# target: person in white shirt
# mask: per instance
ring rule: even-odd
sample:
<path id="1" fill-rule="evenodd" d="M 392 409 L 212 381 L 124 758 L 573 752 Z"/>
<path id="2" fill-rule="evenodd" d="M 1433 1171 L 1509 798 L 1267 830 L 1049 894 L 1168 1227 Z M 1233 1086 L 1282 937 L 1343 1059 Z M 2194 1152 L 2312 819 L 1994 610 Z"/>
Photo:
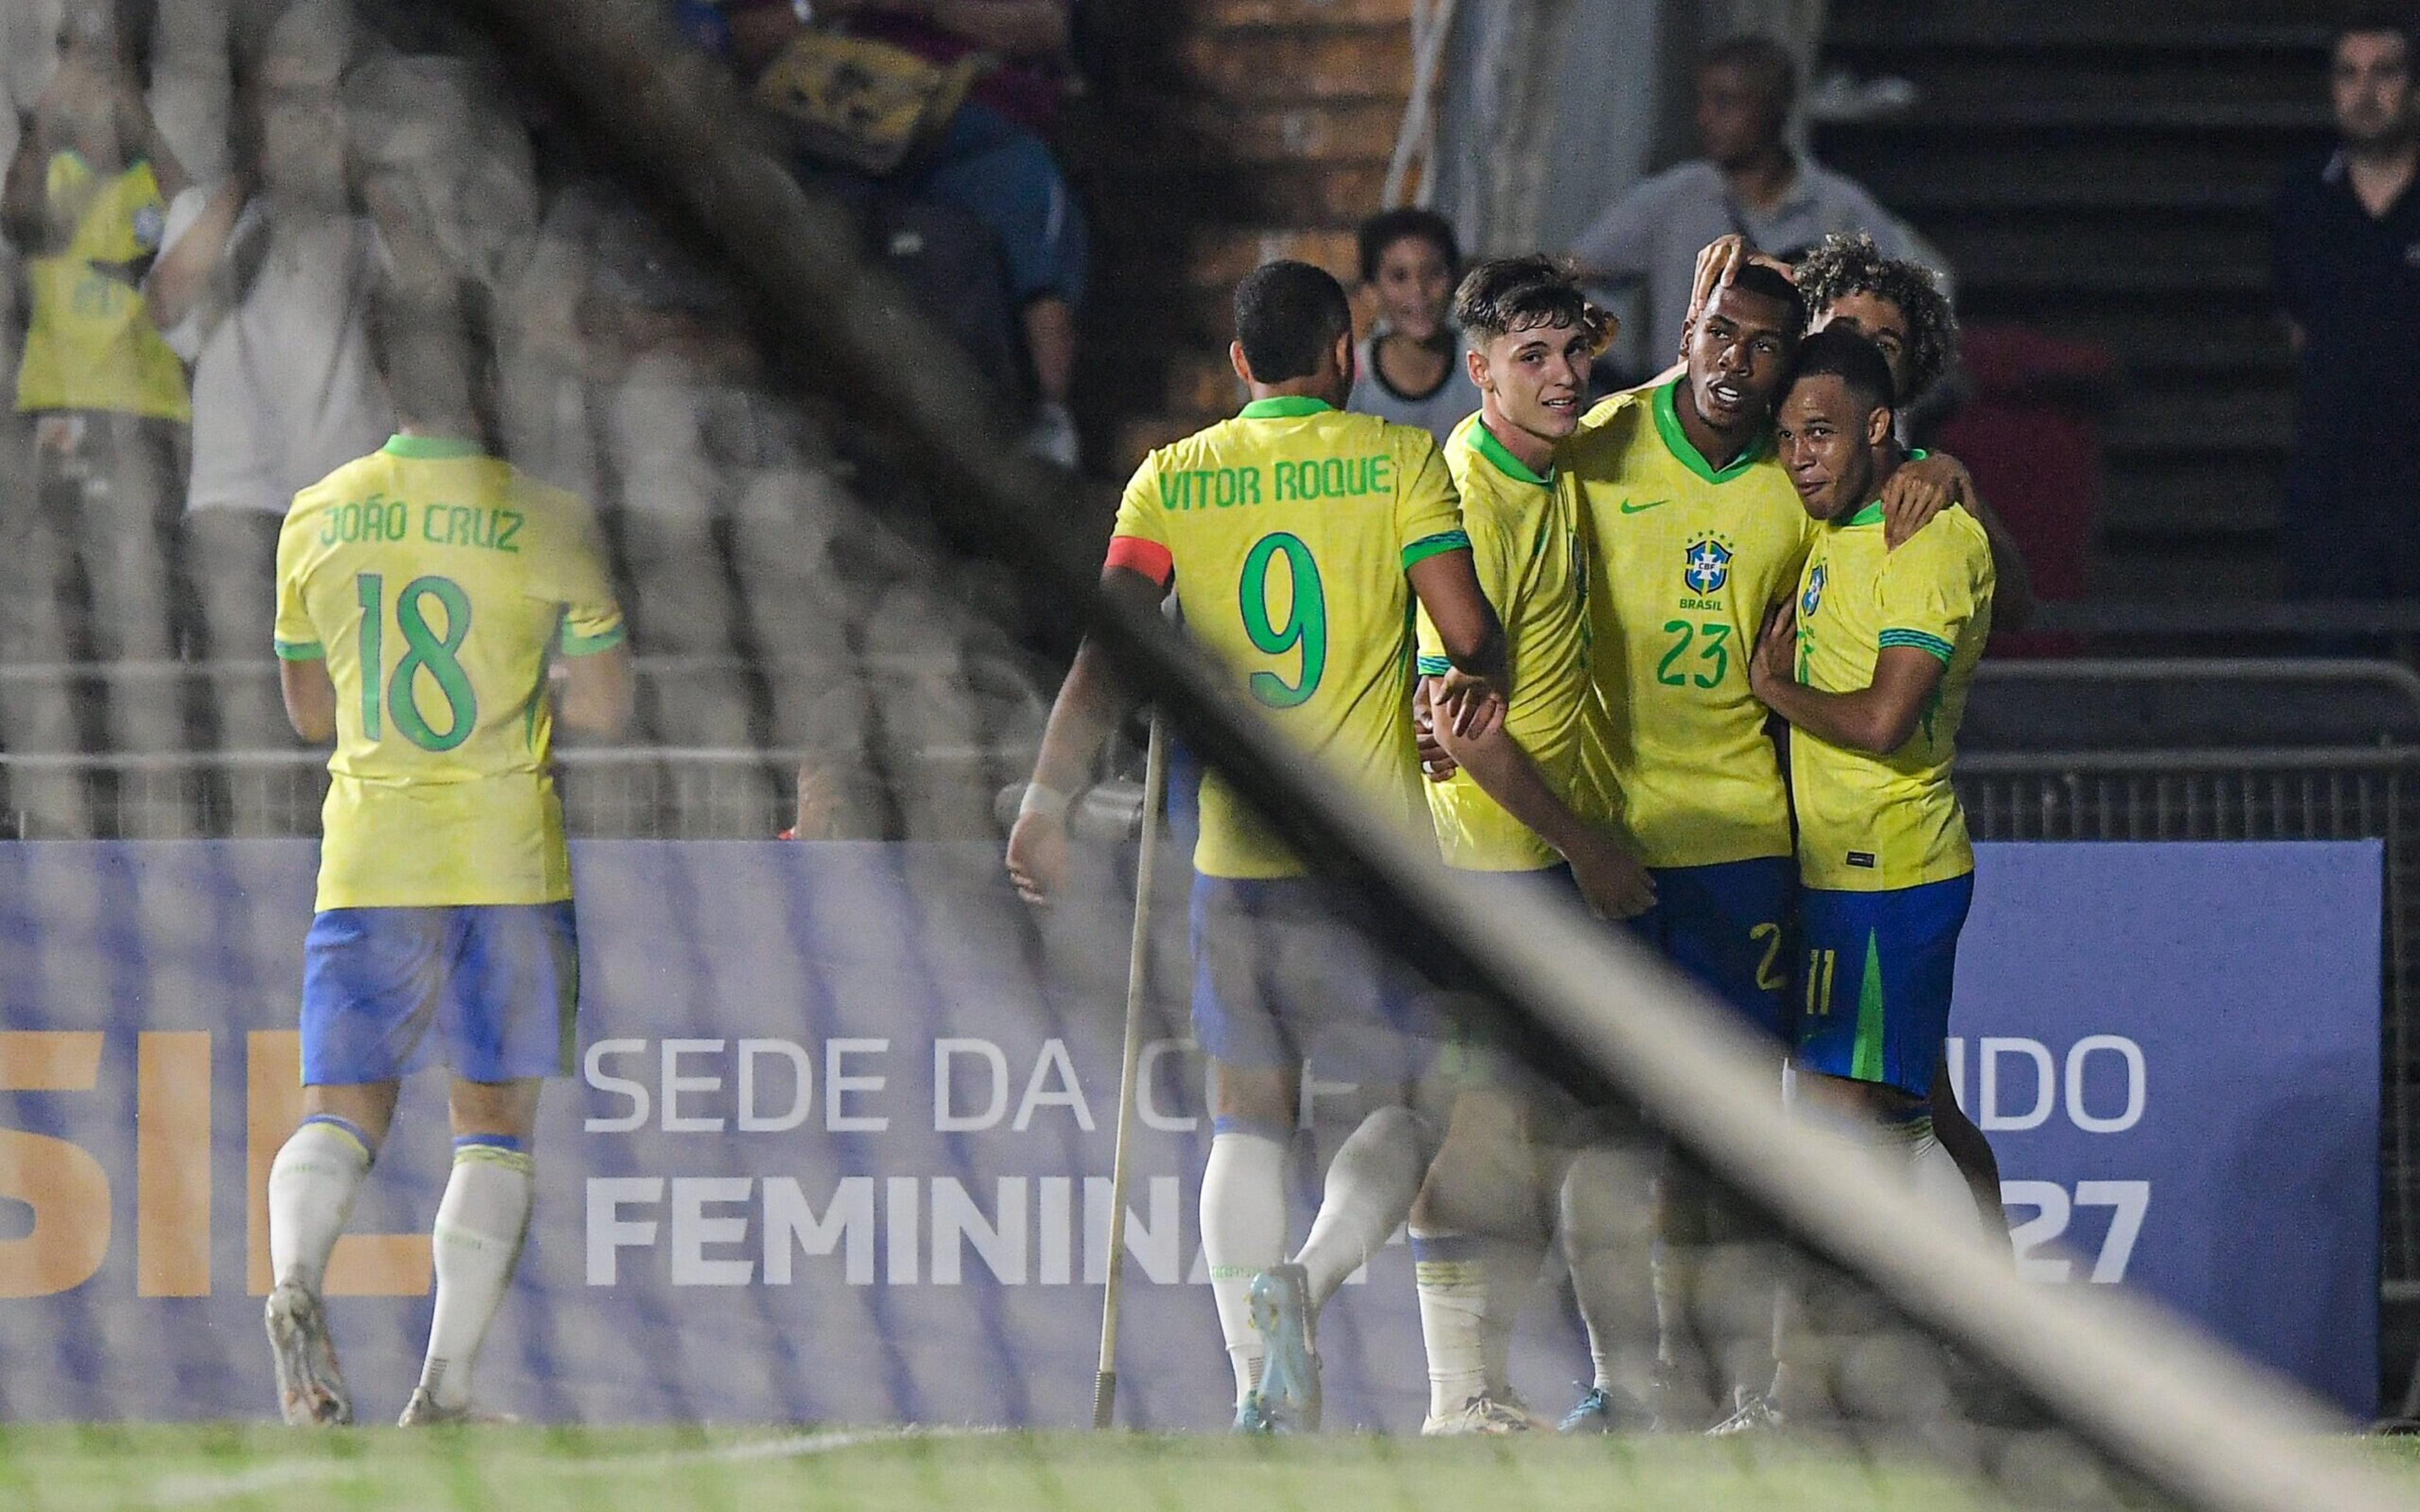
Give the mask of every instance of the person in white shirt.
<path id="1" fill-rule="evenodd" d="M 258 64 L 241 83 L 229 177 L 179 194 L 170 208 L 162 254 L 147 290 L 169 344 L 193 365 L 194 445 L 183 531 L 183 575 L 206 655 L 218 664 L 267 662 L 271 650 L 276 539 L 292 496 L 347 461 L 374 450 L 395 427 L 394 410 L 366 349 L 362 314 L 385 259 L 375 226 L 352 203 L 338 85 L 350 44 L 341 8 L 305 5 L 287 12 L 268 35 Z M 223 748 L 256 748 L 290 745 L 273 681 L 231 666 L 214 680 L 212 702 Z M 264 795 L 235 783 L 237 832 L 254 831 L 269 812 Z"/>
<path id="2" fill-rule="evenodd" d="M 1398 208 L 1367 219 L 1357 232 L 1363 286 L 1375 292 L 1380 316 L 1375 332 L 1357 347 L 1357 368 L 1346 409 L 1429 430 L 1442 446 L 1458 424 L 1480 408 L 1481 394 L 1467 375 L 1462 335 L 1449 321 L 1451 298 L 1462 274 L 1462 261 L 1453 228 L 1444 217 L 1423 208 Z"/>

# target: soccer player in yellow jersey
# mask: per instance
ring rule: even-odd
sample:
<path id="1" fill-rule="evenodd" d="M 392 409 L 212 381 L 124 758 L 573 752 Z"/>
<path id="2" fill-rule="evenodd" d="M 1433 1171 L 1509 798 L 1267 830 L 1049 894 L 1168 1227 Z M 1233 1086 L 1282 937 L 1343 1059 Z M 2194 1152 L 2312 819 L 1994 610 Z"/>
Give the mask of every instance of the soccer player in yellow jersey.
<path id="1" fill-rule="evenodd" d="M 296 497 L 279 540 L 275 645 L 290 722 L 305 740 L 333 741 L 315 918 L 306 943 L 301 1032 L 305 1119 L 276 1157 L 268 1183 L 274 1289 L 266 1307 L 285 1419 L 295 1424 L 350 1422 L 351 1407 L 329 1337 L 319 1289 L 328 1258 L 391 1120 L 401 1077 L 441 1058 L 448 1071 L 455 1160 L 435 1224 L 436 1305 L 424 1373 L 402 1417 L 406 1426 L 466 1419 L 476 1351 L 517 1263 L 532 1203 L 530 1138 L 542 1078 L 570 1071 L 578 964 L 571 872 L 549 755 L 559 698 L 550 693 L 550 667 L 563 668 L 560 716 L 578 729 L 611 734 L 628 715 L 631 686 L 622 622 L 582 501 L 529 480 L 482 449 L 472 363 L 452 311 L 374 309 L 371 337 L 404 431 Z"/>
<path id="2" fill-rule="evenodd" d="M 1808 337 L 1776 422 L 1781 458 L 1818 532 L 1792 602 L 1778 608 L 1759 641 L 1749 671 L 1758 699 L 1790 723 L 1804 957 L 1796 1057 L 1803 1087 L 1854 1106 L 1904 1134 L 1918 1181 L 1951 1211 L 1971 1211 L 1962 1178 L 1931 1134 L 1929 1100 L 1949 1015 L 1957 940 L 1972 901 L 1974 856 L 1951 777 L 1957 730 L 1991 625 L 1995 575 L 1986 531 L 1971 513 L 1952 507 L 1894 549 L 1885 543 L 1878 493 L 1903 457 L 1893 436 L 1893 385 L 1886 361 L 1869 340 L 1844 329 Z"/>
<path id="3" fill-rule="evenodd" d="M 1305 263 L 1279 261 L 1257 269 L 1237 285 L 1232 362 L 1253 397 L 1238 416 L 1151 455 L 1125 488 L 1104 571 L 1103 592 L 1140 609 L 1176 593 L 1189 631 L 1273 726 L 1331 774 L 1408 827 L 1427 825 L 1411 723 L 1412 656 L 1408 628 L 1415 598 L 1433 622 L 1450 668 L 1438 689 L 1442 718 L 1474 728 L 1501 717 L 1504 633 L 1479 586 L 1449 471 L 1427 432 L 1340 410 L 1355 373 L 1349 303 L 1332 276 Z M 1402 1091 L 1421 1071 L 1414 984 L 1379 949 L 1337 918 L 1331 894 L 1215 771 L 1203 779 L 1192 906 L 1195 1033 L 1211 1060 L 1214 1135 L 1202 1190 L 1201 1225 L 1214 1296 L 1235 1377 L 1239 1431 L 1316 1427 L 1319 1391 L 1311 1324 L 1321 1304 L 1401 1223 L 1419 1184 L 1428 1144 Z M 1012 878 L 1029 900 L 1047 900 L 1064 873 L 1066 805 L 1127 702 L 1096 642 L 1086 642 L 1058 696 L 1006 857 Z M 1312 1057 L 1332 1074 L 1391 1092 L 1335 1154 L 1307 1243 L 1287 1262 L 1286 1165 L 1305 1062 Z"/>
<path id="4" fill-rule="evenodd" d="M 1454 429 L 1446 446 L 1481 585 L 1505 623 L 1512 679 L 1505 721 L 1477 737 L 1441 732 L 1458 770 L 1427 792 L 1446 864 L 1517 886 L 1574 890 L 1601 915 L 1628 918 L 1652 903 L 1652 882 L 1607 828 L 1584 817 L 1579 789 L 1580 716 L 1590 685 L 1587 556 L 1575 488 L 1556 464 L 1555 447 L 1578 426 L 1591 359 L 1610 332 L 1572 275 L 1550 259 L 1536 255 L 1483 261 L 1467 273 L 1455 298 L 1455 318 L 1471 346 L 1466 361 L 1482 408 Z M 1553 1181 L 1542 1184 L 1535 1135 L 1550 1106 L 1520 1069 L 1483 1055 L 1454 1103 L 1450 1128 L 1411 1215 L 1410 1231 L 1431 1385 L 1427 1434 L 1525 1432 L 1534 1425 L 1506 1378 L 1512 1325 L 1544 1254 Z M 1423 674 L 1450 670 L 1433 624 L 1419 624 Z"/>
<path id="5" fill-rule="evenodd" d="M 1747 687 L 1746 659 L 1767 609 L 1789 594 L 1811 529 L 1768 444 L 1771 404 L 1800 335 L 1804 310 L 1794 286 L 1771 269 L 1742 269 L 1690 322 L 1683 371 L 1671 381 L 1615 395 L 1594 409 L 1558 456 L 1579 490 L 1589 542 L 1592 685 L 1581 753 L 1590 793 L 1655 877 L 1655 904 L 1628 926 L 1774 1039 L 1776 1095 L 1783 1052 L 1787 971 L 1783 936 L 1792 887 L 1789 803 L 1763 710 Z M 1704 1417 L 1689 1369 L 1689 1300 L 1708 1246 L 1730 1238 L 1740 1222 L 1690 1162 L 1668 1156 L 1656 1185 L 1659 1415 L 1668 1427 Z M 1597 1377 L 1564 1426 L 1575 1430 L 1619 1427 L 1626 1411 L 1612 1361 L 1612 1309 L 1625 1293 L 1590 1238 L 1622 1230 L 1611 1152 L 1586 1151 L 1573 1164 L 1564 1187 L 1565 1232 Z"/>

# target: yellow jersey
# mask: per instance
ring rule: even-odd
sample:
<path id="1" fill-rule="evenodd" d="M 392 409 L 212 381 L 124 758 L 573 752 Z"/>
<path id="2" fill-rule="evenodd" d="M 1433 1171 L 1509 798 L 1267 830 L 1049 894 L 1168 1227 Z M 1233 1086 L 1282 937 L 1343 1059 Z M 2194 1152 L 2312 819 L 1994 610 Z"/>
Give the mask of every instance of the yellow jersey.
<path id="1" fill-rule="evenodd" d="M 1765 612 L 1792 590 L 1813 527 L 1787 476 L 1762 440 L 1727 468 L 1714 469 L 1683 433 L 1675 407 L 1676 382 L 1613 395 L 1595 407 L 1559 453 L 1559 464 L 1576 483 L 1588 536 L 1592 676 L 1583 730 L 1582 780 L 1595 814 L 1621 825 L 1642 863 L 1654 868 L 1696 867 L 1792 854 L 1789 800 L 1764 708 L 1748 687 L 1747 662 Z"/>
<path id="2" fill-rule="evenodd" d="M 1801 879 L 1808 887 L 1853 891 L 1894 890 L 1953 878 L 1973 871 L 1973 848 L 1951 779 L 1956 736 L 1971 682 L 1989 635 L 1994 575 L 1988 536 L 1976 517 L 1953 505 L 1895 549 L 1886 548 L 1881 505 L 1873 502 L 1844 521 L 1820 527 L 1798 583 L 1796 679 L 1805 686 L 1829 692 L 1856 692 L 1870 686 L 1880 650 L 1896 645 L 1921 649 L 1945 663 L 1945 674 L 1909 742 L 1885 758 L 1839 748 L 1798 729 L 1792 732 L 1792 770 Z"/>
<path id="3" fill-rule="evenodd" d="M 1188 633 L 1230 667 L 1237 687 L 1292 743 L 1320 759 L 1335 776 L 1407 827 L 1426 828 L 1410 710 L 1413 603 L 1405 570 L 1432 554 L 1469 548 L 1450 473 L 1429 432 L 1341 410 L 1308 396 L 1255 400 L 1234 417 L 1151 454 L 1128 484 L 1119 508 L 1108 562 L 1173 584 Z M 1203 779 L 1195 868 L 1207 876 L 1242 879 L 1301 875 L 1302 864 L 1214 771 Z"/>
<path id="4" fill-rule="evenodd" d="M 30 259 L 25 270 L 31 308 L 15 401 L 20 410 L 85 409 L 189 422 L 190 402 L 183 366 L 163 339 L 150 316 L 141 284 L 142 265 L 160 251 L 166 209 L 158 181 L 149 163 L 139 160 L 119 172 L 101 176 L 73 150 L 54 154 L 47 166 L 46 192 L 53 202 L 86 196 L 68 245 L 56 255 Z"/>
<path id="5" fill-rule="evenodd" d="M 576 496 L 536 483 L 463 441 L 402 435 L 297 495 L 279 537 L 275 651 L 282 659 L 324 659 L 336 691 L 337 736 L 324 813 L 317 908 L 544 903 L 572 896 L 562 813 L 549 767 L 552 716 L 546 691 L 549 657 L 598 653 L 624 639 L 623 622 L 597 549 L 589 508 Z"/>
<path id="6" fill-rule="evenodd" d="M 1580 714 L 1588 694 L 1590 630 L 1586 606 L 1587 564 L 1576 494 L 1566 471 L 1541 476 L 1523 464 L 1474 413 L 1458 424 L 1445 445 L 1446 459 L 1460 498 L 1479 583 L 1502 621 L 1507 635 L 1512 682 L 1505 727 L 1558 796 L 1578 807 Z M 1561 861 L 1555 850 L 1489 796 L 1465 770 L 1426 788 L 1432 818 L 1446 864 L 1469 870 L 1501 872 L 1541 870 Z M 1438 676 L 1450 669 L 1437 633 L 1424 610 L 1418 614 L 1419 671 Z"/>

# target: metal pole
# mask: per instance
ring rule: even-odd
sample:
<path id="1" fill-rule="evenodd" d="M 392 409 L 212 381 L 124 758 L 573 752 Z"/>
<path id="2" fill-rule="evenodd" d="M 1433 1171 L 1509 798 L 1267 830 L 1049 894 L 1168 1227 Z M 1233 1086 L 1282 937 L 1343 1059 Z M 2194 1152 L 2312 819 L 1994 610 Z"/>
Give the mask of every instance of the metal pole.
<path id="1" fill-rule="evenodd" d="M 1148 979 L 1151 912 L 1161 815 L 1165 803 L 1167 778 L 1166 737 L 1162 718 L 1155 710 L 1149 725 L 1144 795 L 1126 995 L 1122 1068 L 1110 1185 L 1105 1291 L 1092 1427 L 1101 1430 L 1112 1427 L 1117 1381 L 1116 1350 L 1121 1301 L 1131 1133 L 1136 1104 Z"/>

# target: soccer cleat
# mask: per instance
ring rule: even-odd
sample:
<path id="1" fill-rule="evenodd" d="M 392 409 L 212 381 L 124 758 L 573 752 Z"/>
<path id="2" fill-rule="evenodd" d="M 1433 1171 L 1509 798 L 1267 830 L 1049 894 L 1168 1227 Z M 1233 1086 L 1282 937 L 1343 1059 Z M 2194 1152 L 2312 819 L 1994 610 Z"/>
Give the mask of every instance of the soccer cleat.
<path id="1" fill-rule="evenodd" d="M 1254 1275 L 1249 1294 L 1251 1323 L 1264 1338 L 1266 1355 L 1258 1394 L 1264 1407 L 1281 1431 L 1317 1431 L 1322 1411 L 1319 1364 L 1312 1339 L 1307 1274 L 1299 1264 L 1282 1263 Z"/>
<path id="2" fill-rule="evenodd" d="M 289 1280 L 276 1287 L 266 1304 L 264 1320 L 272 1349 L 282 1418 L 287 1425 L 299 1427 L 351 1425 L 352 1408 L 328 1331 L 320 1301 L 309 1288 Z"/>
<path id="3" fill-rule="evenodd" d="M 1730 1416 L 1705 1431 L 1707 1437 L 1730 1437 L 1776 1431 L 1787 1426 L 1785 1414 L 1767 1396 L 1741 1387 L 1735 1389 L 1735 1410 Z"/>
<path id="4" fill-rule="evenodd" d="M 1459 1410 L 1443 1415 L 1431 1414 L 1424 1420 L 1421 1429 L 1422 1436 L 1499 1436 L 1535 1432 L 1544 1425 L 1515 1400 L 1501 1400 L 1484 1393 L 1467 1399 Z"/>
<path id="5" fill-rule="evenodd" d="M 455 1425 L 513 1425 L 520 1421 L 512 1414 L 482 1410 L 469 1404 L 450 1408 L 439 1405 L 426 1388 L 415 1388 L 398 1420 L 398 1427 L 407 1427 Z"/>
<path id="6" fill-rule="evenodd" d="M 1611 1433 L 1644 1429 L 1650 1423 L 1649 1414 L 1627 1393 L 1617 1387 L 1591 1386 L 1557 1427 L 1563 1433 Z"/>
<path id="7" fill-rule="evenodd" d="M 1280 1431 L 1280 1427 L 1265 1410 L 1259 1392 L 1249 1393 L 1237 1407 L 1232 1432 L 1243 1435 L 1271 1435 Z"/>

